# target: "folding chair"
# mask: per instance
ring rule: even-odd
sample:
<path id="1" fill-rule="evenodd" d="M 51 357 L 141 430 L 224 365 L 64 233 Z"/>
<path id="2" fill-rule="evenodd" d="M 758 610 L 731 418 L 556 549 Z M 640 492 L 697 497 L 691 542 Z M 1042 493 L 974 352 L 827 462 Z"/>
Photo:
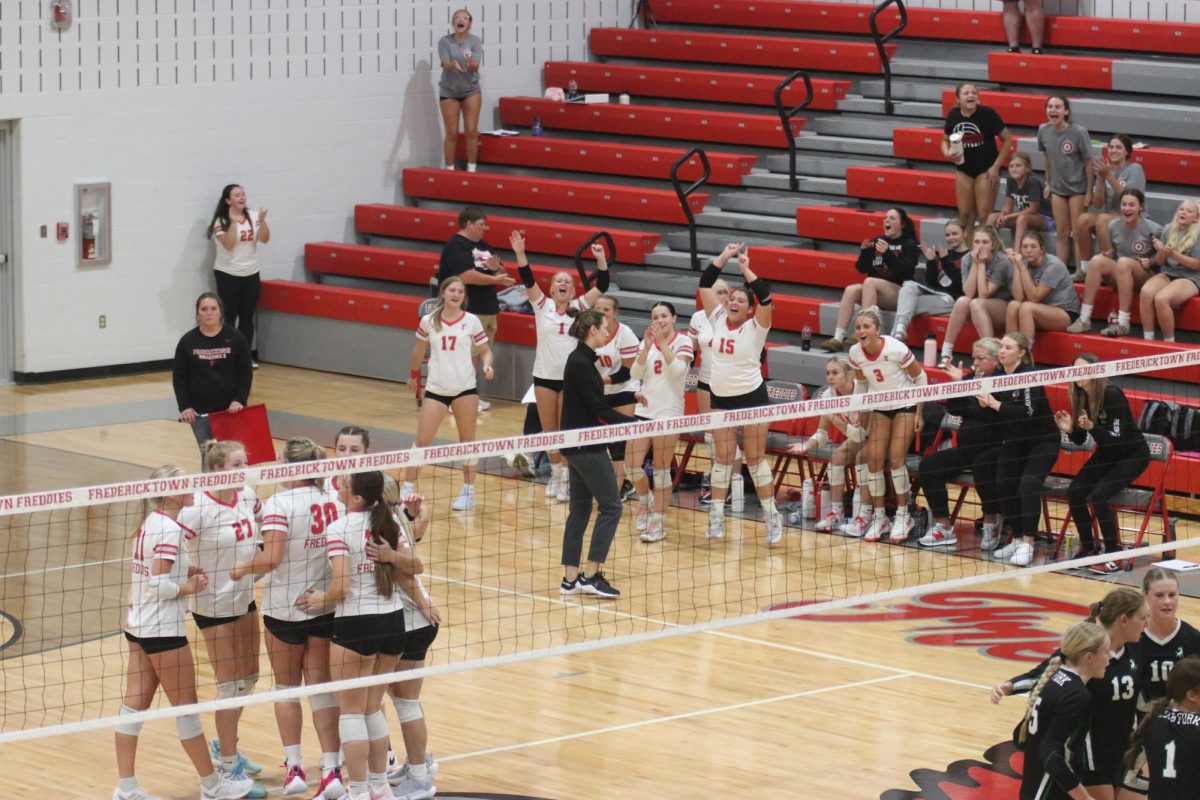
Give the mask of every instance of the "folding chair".
<path id="1" fill-rule="evenodd" d="M 806 457 L 788 452 L 790 445 L 802 442 L 807 435 L 811 435 L 816 423 L 809 417 L 773 421 L 769 426 L 766 444 L 766 456 L 775 458 L 772 468 L 775 482 L 774 490 L 777 495 L 786 477 L 791 464 L 795 461 L 800 463 L 800 477 L 803 482 L 806 469 L 810 477 L 814 477 L 811 465 Z M 804 386 L 794 382 L 778 380 L 766 380 L 769 404 L 776 405 L 798 402 L 807 399 L 807 392 Z"/>

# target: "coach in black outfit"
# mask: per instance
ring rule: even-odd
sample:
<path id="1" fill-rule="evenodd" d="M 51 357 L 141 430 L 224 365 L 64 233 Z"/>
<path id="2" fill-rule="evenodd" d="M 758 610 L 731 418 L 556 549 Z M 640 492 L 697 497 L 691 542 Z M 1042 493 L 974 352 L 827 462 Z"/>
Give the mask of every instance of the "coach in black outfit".
<path id="1" fill-rule="evenodd" d="M 206 291 L 196 301 L 196 327 L 183 335 L 176 348 L 173 369 L 173 385 L 179 411 L 179 421 L 190 423 L 201 450 L 202 467 L 204 442 L 213 437 L 206 414 L 219 411 L 239 412 L 248 402 L 253 376 L 251 351 L 246 339 L 237 329 L 225 324 L 223 305 L 218 295 Z"/>
<path id="2" fill-rule="evenodd" d="M 498 257 L 492 253 L 491 248 L 483 238 L 488 229 L 486 212 L 477 207 L 468 205 L 459 212 L 458 222 L 460 230 L 446 243 L 441 254 L 437 276 L 439 286 L 447 277 L 460 276 L 467 288 L 467 309 L 479 318 L 488 336 L 489 344 L 494 346 L 499 306 L 496 290 L 511 287 L 516 282 L 505 271 Z"/>

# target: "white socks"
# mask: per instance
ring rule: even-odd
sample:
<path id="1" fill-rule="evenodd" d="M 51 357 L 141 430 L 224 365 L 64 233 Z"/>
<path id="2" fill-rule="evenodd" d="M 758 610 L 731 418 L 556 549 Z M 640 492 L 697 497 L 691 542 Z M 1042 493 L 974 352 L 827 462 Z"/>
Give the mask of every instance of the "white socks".
<path id="1" fill-rule="evenodd" d="M 1118 311 L 1118 325 L 1129 328 L 1131 324 L 1131 311 Z"/>
<path id="2" fill-rule="evenodd" d="M 1093 305 L 1089 304 L 1082 304 L 1079 316 L 1079 322 L 1090 322 L 1093 309 Z"/>
<path id="3" fill-rule="evenodd" d="M 839 327 L 835 329 L 834 339 L 840 342 L 845 340 L 846 336 L 846 329 Z"/>

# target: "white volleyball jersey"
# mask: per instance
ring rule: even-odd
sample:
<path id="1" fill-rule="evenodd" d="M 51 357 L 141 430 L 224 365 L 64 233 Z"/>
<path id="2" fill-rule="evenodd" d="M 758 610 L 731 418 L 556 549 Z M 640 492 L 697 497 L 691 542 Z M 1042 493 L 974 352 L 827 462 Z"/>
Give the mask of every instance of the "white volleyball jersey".
<path id="1" fill-rule="evenodd" d="M 407 633 L 432 625 L 431 621 L 421 612 L 416 602 L 404 590 L 399 589 L 403 601 L 405 628 Z M 401 540 L 410 548 L 415 548 L 415 544 L 410 531 L 410 524 L 401 511 L 397 519 L 401 528 Z M 431 602 L 431 598 L 423 585 L 420 574 L 414 577 L 416 590 L 420 592 L 426 602 Z"/>
<path id="2" fill-rule="evenodd" d="M 231 218 L 231 224 L 236 224 L 237 230 L 237 237 L 233 248 L 227 250 L 221 242 L 215 241 L 215 251 L 214 270 L 240 277 L 248 277 L 260 272 L 257 256 L 257 238 L 259 227 L 258 212 L 247 209 L 245 213 L 248 218 L 238 225 Z M 225 233 L 227 228 L 218 224 L 213 230 L 214 238 Z"/>
<path id="3" fill-rule="evenodd" d="M 236 561 L 251 561 L 258 549 L 256 515 L 262 508 L 253 489 L 244 486 L 230 505 L 221 502 L 207 492 L 197 493 L 194 505 L 184 508 L 178 520 L 184 531 L 192 562 L 206 573 L 208 580 L 207 588 L 190 597 L 190 607 L 193 613 L 218 618 L 241 616 L 254 599 L 254 576 L 246 576 L 235 582 L 228 573 Z"/>
<path id="4" fill-rule="evenodd" d="M 151 591 L 151 571 L 154 561 L 159 559 L 172 562 L 171 569 L 160 578 L 176 584 L 182 588 L 188 579 L 189 558 L 183 543 L 184 531 L 175 520 L 158 510 L 149 514 L 135 535 L 132 558 L 132 577 L 129 598 L 130 603 L 124 628 L 129 633 L 140 638 L 181 637 L 186 635 L 185 613 L 186 607 L 185 598 L 177 597 L 167 600 L 158 599 Z"/>
<path id="5" fill-rule="evenodd" d="M 326 529 L 326 552 L 329 559 L 343 557 L 348 559 L 349 584 L 346 594 L 336 606 L 335 613 L 337 617 L 384 614 L 403 609 L 403 593 L 397 588 L 389 599 L 378 594 L 375 584 L 375 562 L 366 555 L 365 545 L 371 537 L 369 511 L 349 512 Z M 400 548 L 408 548 L 408 540 L 403 536 L 397 541 Z"/>
<path id="6" fill-rule="evenodd" d="M 769 329 L 758 324 L 752 314 L 735 328 L 729 324 L 727 308 L 721 306 L 714 310 L 709 319 L 712 329 L 710 340 L 712 368 L 710 386 L 713 394 L 722 397 L 735 397 L 754 391 L 763 383 L 760 358 Z"/>
<path id="7" fill-rule="evenodd" d="M 877 391 L 904 388 L 914 385 L 912 378 L 908 374 L 907 369 L 914 360 L 914 356 L 908 346 L 889 336 L 883 334 L 881 350 L 873 357 L 865 354 L 861 343 L 856 343 L 851 347 L 848 355 L 852 365 L 866 376 L 869 391 Z"/>
<path id="8" fill-rule="evenodd" d="M 276 568 L 265 576 L 262 613 L 277 620 L 302 621 L 316 616 L 296 607 L 297 600 L 311 589 L 325 590 L 329 583 L 330 573 L 326 550 L 326 531 L 341 515 L 336 499 L 326 491 L 312 486 L 304 486 L 278 492 L 263 504 L 262 533 L 277 532 L 285 537 L 284 557 Z"/>
<path id="9" fill-rule="evenodd" d="M 647 353 L 640 391 L 646 402 L 635 407 L 635 415 L 649 419 L 659 419 L 684 415 L 685 384 L 689 365 L 693 358 L 693 347 L 689 336 L 677 331 L 668 346 L 674 355 L 675 360 L 681 362 L 682 369 L 676 367 L 677 376 L 672 378 L 663 354 L 654 340 Z M 647 336 L 653 336 L 648 329 Z"/>
<path id="10" fill-rule="evenodd" d="M 416 333 L 417 339 L 428 342 L 429 364 L 426 389 L 438 395 L 453 397 L 476 386 L 476 372 L 472 357 L 472 348 L 487 344 L 487 335 L 479 319 L 469 312 L 462 312 L 457 319 L 450 321 L 442 320 L 440 331 L 434 329 L 432 313 L 421 319 Z"/>
<path id="11" fill-rule="evenodd" d="M 621 368 L 623 360 L 636 357 L 639 350 L 639 339 L 629 326 L 618 322 L 616 330 L 609 339 L 595 351 L 597 355 L 596 366 L 602 378 L 609 376 Z M 628 391 L 636 391 L 637 385 L 635 381 L 628 381 L 618 384 L 605 385 L 603 392 L 607 395 Z"/>
<path id="12" fill-rule="evenodd" d="M 537 343 L 532 376 L 547 380 L 562 380 L 567 358 L 579 342 L 568 333 L 574 319 L 565 313 L 558 313 L 555 302 L 545 295 L 535 307 Z M 582 310 L 589 308 L 584 298 L 574 298 L 567 307 Z"/>
<path id="13" fill-rule="evenodd" d="M 690 319 L 688 333 L 698 344 L 699 349 L 698 354 L 700 358 L 698 377 L 699 381 L 708 384 L 711 380 L 712 357 L 711 352 L 711 339 L 712 327 L 706 314 L 702 308 L 694 313 Z"/>

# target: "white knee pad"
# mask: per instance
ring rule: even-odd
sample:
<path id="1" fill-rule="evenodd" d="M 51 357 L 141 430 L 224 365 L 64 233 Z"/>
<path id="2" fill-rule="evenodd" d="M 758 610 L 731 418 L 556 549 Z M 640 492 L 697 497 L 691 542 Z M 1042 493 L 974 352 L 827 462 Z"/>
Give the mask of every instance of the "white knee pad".
<path id="1" fill-rule="evenodd" d="M 297 686 L 281 684 L 277 682 L 273 688 L 278 691 L 283 691 L 297 688 Z M 276 703 L 299 704 L 301 699 L 295 697 L 287 699 L 277 700 Z"/>
<path id="2" fill-rule="evenodd" d="M 367 726 L 363 714 L 344 714 L 339 717 L 339 734 L 342 744 L 361 741 L 369 741 Z"/>
<path id="3" fill-rule="evenodd" d="M 845 475 L 846 477 L 845 466 L 830 465 L 827 473 L 831 488 L 836 487 L 843 487 L 845 483 Z"/>
<path id="4" fill-rule="evenodd" d="M 247 696 L 253 694 L 256 685 L 259 678 L 259 674 L 256 673 L 237 680 L 237 697 Z"/>
<path id="5" fill-rule="evenodd" d="M 732 467 L 728 464 L 714 463 L 712 467 L 710 484 L 714 491 L 718 488 L 726 490 L 729 488 L 732 471 Z"/>
<path id="6" fill-rule="evenodd" d="M 338 707 L 338 700 L 335 693 L 328 692 L 311 695 L 309 698 L 310 711 L 315 712 Z"/>
<path id="7" fill-rule="evenodd" d="M 121 734 L 135 737 L 139 735 L 143 726 L 143 722 L 121 722 L 115 728 L 116 732 Z M 122 716 L 138 713 L 137 710 L 122 704 L 119 714 Z"/>
<path id="8" fill-rule="evenodd" d="M 178 735 L 181 741 L 186 741 L 198 737 L 203 736 L 203 727 L 200 716 L 197 713 L 176 718 L 176 723 Z"/>
<path id="9" fill-rule="evenodd" d="M 754 486 L 759 487 L 773 485 L 773 474 L 770 465 L 765 458 L 754 465 L 750 470 L 752 475 Z"/>
<path id="10" fill-rule="evenodd" d="M 885 497 L 886 491 L 886 482 L 885 473 L 881 471 L 877 472 L 872 471 L 868 471 L 867 480 L 868 488 L 873 500 L 879 501 Z"/>
<path id="11" fill-rule="evenodd" d="M 654 485 L 656 489 L 663 489 L 670 488 L 672 484 L 671 472 L 669 468 L 654 468 L 653 475 Z"/>
<path id="12" fill-rule="evenodd" d="M 420 701 L 416 699 L 397 698 L 394 698 L 394 706 L 399 720 L 402 724 L 416 721 L 423 717 L 423 710 Z"/>
<path id="13" fill-rule="evenodd" d="M 904 495 L 908 494 L 910 487 L 910 479 L 907 466 L 902 465 L 899 467 L 891 470 L 893 486 L 897 494 Z"/>
<path id="14" fill-rule="evenodd" d="M 389 734 L 387 722 L 382 710 L 378 710 L 365 716 L 364 722 L 368 740 L 371 741 L 376 741 L 387 738 Z"/>
<path id="15" fill-rule="evenodd" d="M 220 700 L 225 699 L 231 699 L 240 696 L 239 691 L 239 681 L 229 681 L 217 684 L 217 688 L 216 699 Z"/>

